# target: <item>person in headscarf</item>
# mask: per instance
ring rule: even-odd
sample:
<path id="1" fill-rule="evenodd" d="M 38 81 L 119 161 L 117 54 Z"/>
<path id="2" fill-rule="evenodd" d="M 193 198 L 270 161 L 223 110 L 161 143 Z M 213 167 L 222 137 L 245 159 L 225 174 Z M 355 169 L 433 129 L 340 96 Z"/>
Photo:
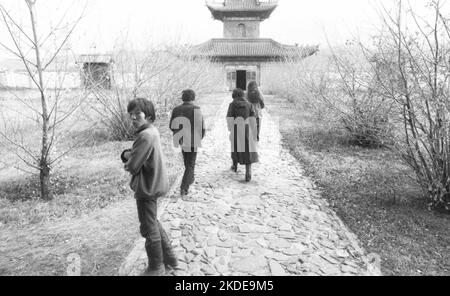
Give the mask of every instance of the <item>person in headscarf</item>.
<path id="1" fill-rule="evenodd" d="M 248 85 L 247 90 L 247 99 L 252 105 L 255 113 L 257 128 L 257 140 L 259 141 L 260 137 L 260 133 L 262 114 L 261 110 L 265 108 L 264 100 L 262 95 L 258 88 L 258 84 L 254 81 L 250 81 Z"/>

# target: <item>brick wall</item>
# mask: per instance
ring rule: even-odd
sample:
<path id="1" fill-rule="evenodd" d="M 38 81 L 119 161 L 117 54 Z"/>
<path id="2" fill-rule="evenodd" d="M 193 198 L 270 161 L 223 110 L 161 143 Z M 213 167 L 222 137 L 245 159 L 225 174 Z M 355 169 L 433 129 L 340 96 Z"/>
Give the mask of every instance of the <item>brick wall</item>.
<path id="1" fill-rule="evenodd" d="M 224 21 L 224 38 L 259 38 L 260 34 L 260 22 L 255 20 L 256 21 L 250 20 L 226 20 L 228 21 Z M 243 24 L 245 28 L 245 37 L 242 36 L 241 30 L 239 24 Z"/>

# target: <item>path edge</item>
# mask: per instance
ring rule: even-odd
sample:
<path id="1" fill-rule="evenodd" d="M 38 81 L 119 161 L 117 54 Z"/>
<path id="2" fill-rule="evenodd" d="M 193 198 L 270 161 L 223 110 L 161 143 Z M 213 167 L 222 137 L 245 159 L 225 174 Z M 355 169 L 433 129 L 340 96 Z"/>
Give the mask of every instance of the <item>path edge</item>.
<path id="1" fill-rule="evenodd" d="M 120 276 L 129 276 L 133 270 L 139 260 L 142 253 L 143 247 L 145 242 L 145 238 L 139 237 L 133 244 L 133 248 L 124 260 L 120 266 L 117 275 Z M 183 175 L 184 174 L 180 173 L 165 196 L 159 200 L 158 206 L 157 217 L 159 221 L 169 204 L 173 202 L 177 202 L 177 199 L 172 198 L 175 194 L 175 190 L 180 186 Z M 223 106 L 228 103 L 224 95 L 224 100 L 219 107 L 215 114 L 213 118 L 214 119 L 218 117 L 219 111 Z M 209 125 L 210 130 L 215 129 L 216 121 Z"/>
<path id="2" fill-rule="evenodd" d="M 144 248 L 145 238 L 141 237 L 133 242 L 133 247 L 131 251 L 124 260 L 119 268 L 117 276 L 129 276 L 133 269 L 137 265 L 137 261 L 139 261 L 143 248 Z M 165 211 L 167 207 L 172 201 L 174 197 L 176 189 L 180 186 L 182 178 L 182 174 L 179 174 L 174 182 L 170 188 L 168 193 L 162 198 L 158 200 L 158 211 L 157 215 L 158 221 L 161 217 L 161 216 Z"/>

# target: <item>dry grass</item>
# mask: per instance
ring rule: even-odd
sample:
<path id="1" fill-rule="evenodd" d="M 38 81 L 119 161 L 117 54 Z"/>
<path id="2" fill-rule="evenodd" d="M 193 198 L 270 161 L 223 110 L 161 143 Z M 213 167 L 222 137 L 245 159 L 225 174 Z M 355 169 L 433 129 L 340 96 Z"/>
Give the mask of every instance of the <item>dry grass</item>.
<path id="1" fill-rule="evenodd" d="M 137 217 L 133 199 L 129 194 L 126 200 L 114 203 L 101 210 L 95 210 L 87 214 L 83 214 L 76 218 L 68 217 L 19 228 L 2 229 L 0 246 L 2 251 L 0 275 L 65 275 L 68 263 L 67 256 L 72 253 L 78 253 L 81 258 L 82 275 L 116 275 L 121 262 L 137 236 Z"/>
<path id="2" fill-rule="evenodd" d="M 131 142 L 107 142 L 102 130 L 90 130 L 88 144 L 74 150 L 62 161 L 53 180 L 56 188 L 54 201 L 44 203 L 38 200 L 36 183 L 34 179 L 11 168 L 0 168 L 0 254 L 0 275 L 65 275 L 68 264 L 67 256 L 73 252 L 81 256 L 82 275 L 115 275 L 135 240 L 139 236 L 138 221 L 132 193 L 128 186 L 129 176 L 123 169 L 119 156 L 122 150 L 131 146 Z M 156 123 L 160 132 L 164 152 L 166 157 L 171 185 L 180 172 L 182 163 L 179 151 L 172 148 L 172 135 L 168 127 L 167 119 L 162 119 Z M 202 107 L 207 123 L 214 116 L 223 96 L 207 95 L 199 98 L 196 103 Z M 73 131 L 80 132 L 79 128 Z"/>
<path id="3" fill-rule="evenodd" d="M 298 107 L 280 98 L 268 97 L 266 100 L 271 112 L 280 117 L 280 127 L 285 145 L 322 189 L 324 195 L 349 228 L 356 233 L 367 250 L 380 254 L 382 261 L 382 272 L 387 275 L 450 275 L 450 235 L 448 228 L 450 221 L 450 216 L 427 211 L 426 201 L 417 185 L 407 176 L 409 172 L 390 151 L 365 149 L 348 145 L 349 141 L 341 130 L 319 121 L 304 109 Z"/>
<path id="4" fill-rule="evenodd" d="M 0 274 L 7 275 L 66 275 L 67 257 L 70 253 L 78 253 L 82 260 L 82 275 L 115 275 L 121 263 L 129 251 L 135 239 L 139 236 L 135 202 L 128 186 L 129 178 L 118 156 L 123 148 L 131 146 L 130 142 L 121 143 L 113 142 L 75 150 L 61 165 L 57 178 L 61 184 L 62 190 L 51 202 L 43 202 L 37 199 L 28 199 L 22 195 L 28 191 L 37 191 L 37 187 L 29 183 L 28 179 L 18 178 L 12 183 L 4 181 L 0 187 L 1 195 L 6 194 L 5 198 L 0 199 L 0 248 L 2 255 L 0 259 Z M 179 171 L 180 160 L 177 155 L 171 153 L 172 149 L 165 149 L 171 185 L 176 178 Z M 166 132 L 163 137 L 167 146 L 169 136 Z"/>

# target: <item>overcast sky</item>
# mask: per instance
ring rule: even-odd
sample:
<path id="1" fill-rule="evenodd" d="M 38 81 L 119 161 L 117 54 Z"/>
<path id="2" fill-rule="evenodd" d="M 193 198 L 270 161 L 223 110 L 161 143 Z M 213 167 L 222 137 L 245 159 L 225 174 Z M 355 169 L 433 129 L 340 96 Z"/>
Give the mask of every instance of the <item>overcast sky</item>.
<path id="1" fill-rule="evenodd" d="M 98 18 L 97 39 L 107 44 L 112 38 L 102 38 L 103 32 L 107 32 L 113 36 L 117 36 L 120 32 L 129 28 L 128 33 L 135 40 L 147 36 L 158 41 L 192 43 L 194 44 L 204 42 L 211 38 L 219 38 L 223 36 L 222 22 L 213 19 L 203 0 L 165 0 L 161 1 L 151 0 L 96 0 L 87 16 L 89 23 Z M 261 37 L 268 37 L 287 44 L 322 44 L 326 42 L 325 33 L 331 38 L 338 42 L 351 37 L 351 33 L 356 33 L 358 27 L 362 30 L 367 30 L 371 25 L 367 22 L 368 18 L 374 18 L 373 10 L 368 0 L 316 0 L 312 1 L 298 0 L 280 0 L 278 6 L 270 17 L 261 24 Z"/>
<path id="2" fill-rule="evenodd" d="M 127 36 L 128 44 L 139 47 L 154 43 L 187 43 L 196 44 L 204 42 L 211 38 L 222 38 L 222 22 L 211 19 L 211 14 L 205 5 L 205 0 L 42 0 L 37 0 L 38 6 L 38 18 L 41 22 L 42 29 L 51 21 L 54 25 L 61 15 L 70 7 L 66 19 L 73 19 L 79 14 L 86 3 L 85 15 L 75 33 L 71 44 L 76 52 L 102 52 L 110 50 Z M 393 5 L 391 0 L 279 0 L 278 5 L 271 17 L 263 22 L 261 26 L 261 37 L 272 38 L 279 42 L 287 44 L 319 44 L 325 48 L 327 37 L 333 45 L 344 44 L 346 40 L 356 36 L 368 41 L 370 35 L 374 33 L 378 18 L 375 8 L 381 3 L 387 6 Z M 0 0 L 14 15 L 22 19 L 23 24 L 28 22 L 26 7 L 21 0 Z M 4 30 L 0 30 L 0 37 L 2 41 L 9 39 Z M 423 0 L 410 0 L 423 6 L 427 3 Z"/>

